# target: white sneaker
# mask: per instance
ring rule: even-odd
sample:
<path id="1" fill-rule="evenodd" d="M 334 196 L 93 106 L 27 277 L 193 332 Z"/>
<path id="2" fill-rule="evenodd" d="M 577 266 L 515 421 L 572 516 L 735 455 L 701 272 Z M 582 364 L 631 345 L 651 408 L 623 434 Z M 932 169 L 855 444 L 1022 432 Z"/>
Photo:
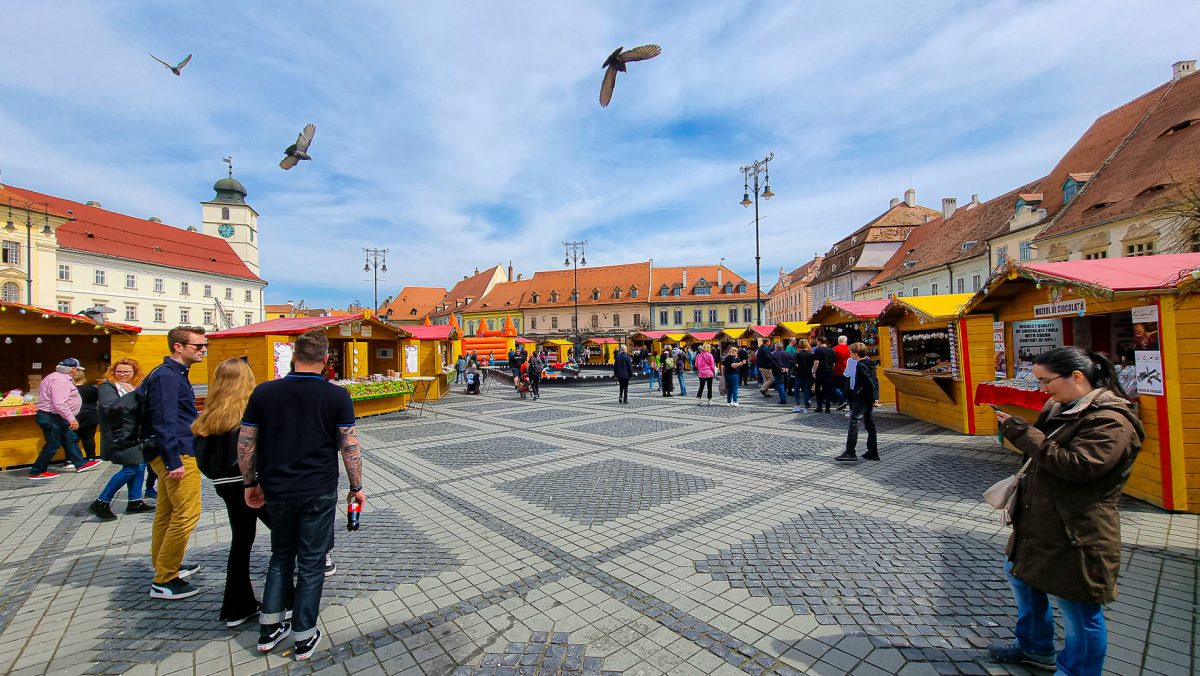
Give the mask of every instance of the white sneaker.
<path id="1" fill-rule="evenodd" d="M 803 407 L 799 406 L 795 406 L 792 410 L 793 413 L 797 413 L 802 412 L 804 411 Z"/>
<path id="2" fill-rule="evenodd" d="M 740 406 L 739 402 L 733 402 L 732 405 L 734 407 L 740 407 Z"/>

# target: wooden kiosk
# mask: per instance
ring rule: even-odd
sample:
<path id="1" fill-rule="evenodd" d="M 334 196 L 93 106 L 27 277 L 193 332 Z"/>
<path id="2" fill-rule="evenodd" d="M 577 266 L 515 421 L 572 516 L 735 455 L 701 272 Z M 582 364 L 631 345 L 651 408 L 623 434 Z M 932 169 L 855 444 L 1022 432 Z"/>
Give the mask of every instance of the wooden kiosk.
<path id="1" fill-rule="evenodd" d="M 808 323 L 812 325 L 820 325 L 816 335 L 824 335 L 829 342 L 830 347 L 836 346 L 839 335 L 847 335 L 848 343 L 863 342 L 868 346 L 870 356 L 875 359 L 880 359 L 879 341 L 877 329 L 877 321 L 879 316 L 891 301 L 886 299 L 861 301 L 833 300 L 826 300 L 825 304 L 816 311 Z M 881 404 L 893 404 L 896 399 L 895 388 L 887 378 L 879 378 Z"/>
<path id="2" fill-rule="evenodd" d="M 457 328 L 447 325 L 430 325 L 426 326 L 407 326 L 400 329 L 402 345 L 401 370 L 403 377 L 414 384 L 414 401 L 438 400 L 449 391 L 452 382 L 454 343 L 459 337 Z"/>
<path id="3" fill-rule="evenodd" d="M 400 340 L 406 333 L 373 317 L 369 310 L 358 315 L 331 317 L 307 317 L 279 318 L 208 334 L 209 350 L 205 365 L 211 378 L 218 364 L 228 358 L 246 358 L 259 382 L 281 378 L 290 371 L 295 337 L 312 329 L 322 330 L 329 339 L 331 360 L 335 375 L 334 381 L 349 389 L 357 417 L 404 410 L 413 391 L 412 384 L 401 377 L 399 356 Z"/>
<path id="4" fill-rule="evenodd" d="M 6 405 L 0 403 L 0 468 L 29 465 L 35 461 L 44 443 L 44 437 L 35 420 L 37 389 L 45 375 L 52 373 L 63 358 L 72 357 L 80 360 L 90 381 L 97 382 L 114 359 L 132 357 L 138 360 L 144 372 L 148 372 L 166 356 L 164 336 L 141 336 L 139 327 L 109 322 L 100 323 L 79 315 L 73 315 L 22 304 L 0 301 L 0 401 L 10 392 L 15 392 Z M 59 449 L 54 460 L 65 459 L 65 452 Z"/>
<path id="5" fill-rule="evenodd" d="M 594 337 L 583 340 L 583 346 L 588 349 L 588 356 L 587 363 L 592 364 L 611 364 L 616 353 L 619 343 L 615 338 L 609 337 Z"/>
<path id="6" fill-rule="evenodd" d="M 951 294 L 942 296 L 894 297 L 878 318 L 878 330 L 882 376 L 894 387 L 896 408 L 898 412 L 965 434 L 995 434 L 997 430 L 995 417 L 989 406 L 974 403 L 974 385 L 982 379 L 991 379 L 993 358 L 992 347 L 991 318 L 987 316 L 960 317 L 961 311 L 974 294 Z"/>
<path id="7" fill-rule="evenodd" d="M 1124 492 L 1169 510 L 1200 513 L 1200 366 L 1195 359 L 1200 347 L 1200 253 L 1046 263 L 1010 263 L 1002 274 L 995 275 L 967 306 L 964 312 L 990 314 L 996 323 L 994 353 L 995 379 L 977 385 L 976 399 L 979 404 L 993 404 L 1031 421 L 1048 398 L 1031 374 L 1033 357 L 1059 345 L 1074 345 L 1112 356 L 1124 388 L 1136 399 L 1137 411 L 1147 435 Z"/>

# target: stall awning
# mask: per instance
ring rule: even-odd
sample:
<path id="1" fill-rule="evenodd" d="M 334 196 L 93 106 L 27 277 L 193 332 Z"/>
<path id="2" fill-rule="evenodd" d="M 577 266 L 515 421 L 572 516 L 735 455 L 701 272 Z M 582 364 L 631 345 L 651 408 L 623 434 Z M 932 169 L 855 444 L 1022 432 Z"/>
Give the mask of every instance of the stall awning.
<path id="1" fill-rule="evenodd" d="M 876 319 L 891 301 L 887 299 L 857 301 L 849 300 L 826 300 L 825 304 L 810 318 L 809 323 L 821 324 L 827 323 L 826 319 L 840 314 L 853 320 Z"/>
<path id="2" fill-rule="evenodd" d="M 736 340 L 742 338 L 748 329 L 732 327 L 724 329 L 717 334 L 720 336 L 724 336 L 732 340 Z"/>
<path id="3" fill-rule="evenodd" d="M 402 335 L 411 329 L 415 331 L 433 329 L 445 332 L 449 329 L 448 325 L 432 326 L 407 326 L 402 329 L 384 323 L 364 313 L 360 314 L 329 317 L 292 317 L 278 318 L 223 330 L 208 334 L 208 336 L 221 338 L 236 337 L 249 337 L 273 335 L 298 335 L 313 329 L 325 329 L 343 324 L 358 323 L 367 323 L 374 327 L 385 330 L 388 336 Z M 376 336 L 382 338 L 386 336 Z"/>
<path id="4" fill-rule="evenodd" d="M 26 304 L 4 301 L 0 301 L 0 311 L 24 314 L 34 318 L 65 323 L 73 323 L 102 328 L 124 334 L 139 333 L 143 330 L 136 326 L 108 321 L 101 323 L 88 318 L 83 315 L 70 314 Z"/>
<path id="5" fill-rule="evenodd" d="M 796 336 L 807 336 L 818 325 L 810 324 L 807 322 L 782 322 L 778 324 L 791 333 Z"/>
<path id="6" fill-rule="evenodd" d="M 965 293 L 910 297 L 894 297 L 880 316 L 881 321 L 894 316 L 898 316 L 906 312 L 912 312 L 923 322 L 952 319 L 961 315 L 964 307 L 975 295 Z"/>
<path id="7" fill-rule="evenodd" d="M 457 330 L 448 324 L 441 324 L 439 325 L 428 325 L 406 326 L 399 329 L 400 333 L 408 335 L 419 340 L 451 340 L 457 338 Z"/>
<path id="8" fill-rule="evenodd" d="M 590 338 L 584 341 L 584 344 L 593 344 L 598 345 L 613 344 L 617 344 L 618 342 L 615 338 L 609 337 L 598 337 L 596 338 Z"/>
<path id="9" fill-rule="evenodd" d="M 776 329 L 776 325 L 751 325 L 746 329 L 753 334 L 763 338 L 770 337 Z"/>
<path id="10" fill-rule="evenodd" d="M 676 342 L 681 341 L 688 335 L 685 333 L 665 333 L 663 337 L 668 340 Z"/>
<path id="11" fill-rule="evenodd" d="M 714 340 L 718 334 L 718 331 L 694 331 L 687 334 L 694 340 L 704 342 Z"/>
<path id="12" fill-rule="evenodd" d="M 546 344 L 556 346 L 573 346 L 573 343 L 571 341 L 560 339 L 548 339 L 543 342 Z"/>
<path id="13" fill-rule="evenodd" d="M 531 339 L 523 337 L 517 337 L 514 341 L 518 344 L 532 344 L 536 342 Z"/>
<path id="14" fill-rule="evenodd" d="M 647 340 L 652 341 L 661 339 L 666 333 L 665 331 L 641 331 L 632 335 L 631 338 L 635 340 Z"/>

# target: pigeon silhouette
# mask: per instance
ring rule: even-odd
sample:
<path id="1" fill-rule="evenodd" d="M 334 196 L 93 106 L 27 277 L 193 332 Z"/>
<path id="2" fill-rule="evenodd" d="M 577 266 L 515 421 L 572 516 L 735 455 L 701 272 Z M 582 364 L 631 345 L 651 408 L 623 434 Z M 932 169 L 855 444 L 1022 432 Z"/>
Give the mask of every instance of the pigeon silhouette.
<path id="1" fill-rule="evenodd" d="M 280 167 L 286 171 L 297 165 L 300 160 L 311 160 L 311 157 L 306 153 L 309 147 L 315 134 L 315 125 L 307 124 L 298 137 L 296 142 L 285 149 L 285 157 L 280 163 Z"/>
<path id="2" fill-rule="evenodd" d="M 623 47 L 618 47 L 606 60 L 601 66 L 606 69 L 601 88 L 599 100 L 601 107 L 607 107 L 611 101 L 616 81 L 617 71 L 626 72 L 626 63 L 633 61 L 639 61 L 649 59 L 658 56 L 662 50 L 658 45 L 651 44 L 637 47 L 623 52 Z"/>
<path id="3" fill-rule="evenodd" d="M 190 61 L 192 57 L 191 53 L 178 64 L 179 65 L 174 66 L 160 59 L 152 54 L 148 54 L 153 58 L 177 76 L 180 76 L 183 69 Z"/>

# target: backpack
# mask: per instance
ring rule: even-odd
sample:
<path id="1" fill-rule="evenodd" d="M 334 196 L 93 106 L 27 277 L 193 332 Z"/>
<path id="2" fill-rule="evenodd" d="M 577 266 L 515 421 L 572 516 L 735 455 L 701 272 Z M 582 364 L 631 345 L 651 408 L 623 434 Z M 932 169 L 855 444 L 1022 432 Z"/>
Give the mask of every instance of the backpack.
<path id="1" fill-rule="evenodd" d="M 225 438 L 229 433 L 209 437 L 195 436 L 193 451 L 197 466 L 204 476 L 215 482 L 226 483 L 222 480 L 236 478 L 241 481 L 241 474 L 236 455 L 235 445 L 222 443 Z M 231 433 L 239 433 L 238 428 Z"/>
<path id="2" fill-rule="evenodd" d="M 673 357 L 667 356 L 663 361 L 663 366 L 665 369 L 672 370 L 675 368 L 675 361 Z"/>

